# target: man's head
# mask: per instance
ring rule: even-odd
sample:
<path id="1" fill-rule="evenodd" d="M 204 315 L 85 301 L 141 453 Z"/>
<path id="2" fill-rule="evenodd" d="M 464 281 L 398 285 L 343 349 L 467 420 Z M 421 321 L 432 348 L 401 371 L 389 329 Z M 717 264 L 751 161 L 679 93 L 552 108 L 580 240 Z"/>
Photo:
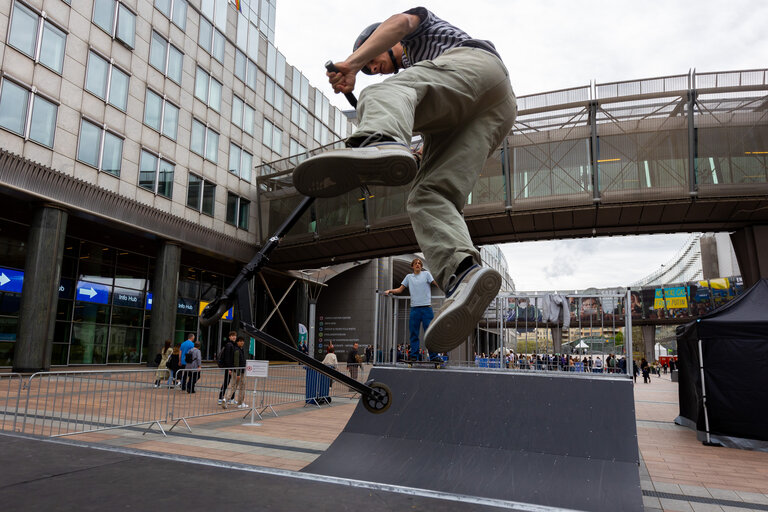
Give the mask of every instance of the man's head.
<path id="1" fill-rule="evenodd" d="M 369 61 L 361 70 L 364 73 L 369 75 L 380 74 L 389 74 L 396 73 L 401 66 L 397 63 L 402 61 L 403 49 L 401 44 L 397 43 L 394 47 L 382 53 Z M 363 30 L 355 41 L 352 51 L 356 51 L 375 31 L 382 23 L 374 23 Z"/>
<path id="2" fill-rule="evenodd" d="M 230 331 L 228 335 L 229 340 L 233 342 L 235 342 L 235 341 L 237 337 L 237 332 L 235 331 Z"/>
<path id="3" fill-rule="evenodd" d="M 192 341 L 194 342 L 195 338 L 195 334 L 193 333 L 189 333 L 187 337 L 187 340 Z"/>
<path id="4" fill-rule="evenodd" d="M 423 271 L 423 263 L 421 259 L 417 258 L 416 258 L 412 260 L 411 265 L 412 270 L 413 269 L 414 273 L 419 273 L 422 269 Z"/>
<path id="5" fill-rule="evenodd" d="M 356 341 L 354 344 L 353 342 L 353 347 L 356 351 L 358 349 L 359 345 Z"/>
<path id="6" fill-rule="evenodd" d="M 245 341 L 243 337 L 237 337 L 237 344 L 240 348 L 241 347 L 244 345 Z"/>

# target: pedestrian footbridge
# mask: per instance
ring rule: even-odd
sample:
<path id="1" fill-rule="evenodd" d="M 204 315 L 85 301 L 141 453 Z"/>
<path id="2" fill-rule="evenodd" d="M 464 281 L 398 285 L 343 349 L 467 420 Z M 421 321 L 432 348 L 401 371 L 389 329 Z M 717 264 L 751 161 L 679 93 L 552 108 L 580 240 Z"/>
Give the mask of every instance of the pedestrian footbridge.
<path id="1" fill-rule="evenodd" d="M 579 237 L 677 232 L 738 230 L 768 223 L 768 69 L 711 73 L 696 73 L 600 84 L 519 97 L 519 118 L 500 148 L 485 163 L 464 212 L 473 240 L 478 244 Z M 317 200 L 282 244 L 272 260 L 275 266 L 298 268 L 413 251 L 418 247 L 405 211 L 407 187 L 392 188 L 372 187 L 369 199 L 356 192 L 335 198 Z M 291 185 L 291 171 L 304 154 L 260 166 L 258 179 L 261 239 L 266 239 L 302 199 Z"/>

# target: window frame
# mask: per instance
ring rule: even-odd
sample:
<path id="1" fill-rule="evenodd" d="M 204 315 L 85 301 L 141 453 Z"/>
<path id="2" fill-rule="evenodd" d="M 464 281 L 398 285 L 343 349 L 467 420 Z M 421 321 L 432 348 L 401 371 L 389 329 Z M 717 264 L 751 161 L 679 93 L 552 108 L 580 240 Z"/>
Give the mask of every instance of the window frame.
<path id="1" fill-rule="evenodd" d="M 210 108 L 220 114 L 223 92 L 224 86 L 205 69 L 198 65 L 196 68 L 194 93 L 194 97 L 206 104 Z M 198 94 L 198 85 L 200 78 L 200 73 L 204 74 L 207 78 L 207 83 L 205 86 L 205 93 L 206 99 L 201 98 Z M 213 88 L 211 86 L 214 81 L 218 86 L 218 100 L 217 105 L 214 106 L 211 101 L 211 96 Z"/>
<path id="2" fill-rule="evenodd" d="M 121 0 L 94 0 L 91 19 L 91 22 L 102 30 L 115 40 L 119 42 L 131 50 L 135 50 L 136 28 L 136 24 L 137 14 Z M 111 22 L 112 26 L 109 30 L 94 19 L 97 11 L 97 5 L 101 2 L 112 2 L 113 6 L 112 18 Z M 120 28 L 121 16 L 124 12 L 132 17 L 132 26 L 133 28 L 130 41 L 126 40 L 120 33 L 119 28 Z"/>
<path id="3" fill-rule="evenodd" d="M 168 12 L 166 13 L 162 8 L 158 6 L 158 0 L 154 0 L 154 7 L 165 16 L 173 23 L 183 31 L 186 29 L 188 2 L 185 0 L 168 0 Z M 176 6 L 183 3 L 183 24 L 179 24 L 177 21 L 177 12 Z"/>
<path id="4" fill-rule="evenodd" d="M 251 182 L 254 155 L 246 150 L 242 147 L 234 142 L 230 141 L 230 149 L 228 161 L 228 171 L 246 182 Z M 232 161 L 233 149 L 236 149 L 239 155 L 236 168 L 232 170 Z M 242 171 L 247 168 L 248 170 L 247 175 Z M 251 163 L 247 165 L 246 160 L 247 160 Z"/>
<path id="5" fill-rule="evenodd" d="M 257 91 L 258 81 L 258 67 L 255 62 L 246 55 L 246 53 L 239 49 L 236 49 L 235 58 L 235 64 L 234 75 L 249 88 L 254 91 Z M 243 67 L 242 71 L 238 68 Z"/>
<path id="6" fill-rule="evenodd" d="M 166 95 L 161 95 L 155 91 L 148 87 L 146 88 L 145 99 L 144 117 L 143 121 L 144 125 L 154 130 L 160 134 L 172 140 L 176 141 L 178 136 L 178 127 L 180 108 L 168 99 Z M 147 121 L 147 107 L 149 103 L 148 99 L 150 94 L 151 94 L 158 98 L 161 102 L 160 123 L 159 127 L 152 126 Z M 166 126 L 168 119 L 166 118 L 167 108 L 165 108 L 169 105 L 176 110 L 176 119 L 172 135 L 166 132 Z"/>
<path id="7" fill-rule="evenodd" d="M 150 57 L 148 61 L 151 67 L 152 67 L 177 84 L 181 85 L 183 73 L 183 66 L 184 52 L 167 39 L 160 33 L 154 30 L 150 39 Z M 156 37 L 164 43 L 163 69 L 159 69 L 152 61 L 152 57 L 153 41 Z M 171 74 L 171 54 L 172 48 L 180 56 L 178 72 L 178 76 Z"/>
<path id="8" fill-rule="evenodd" d="M 197 42 L 199 46 L 215 59 L 219 62 L 223 64 L 226 47 L 226 37 L 216 26 L 203 16 L 200 19 Z M 207 30 L 210 30 L 210 35 L 206 34 L 204 39 L 203 28 L 204 26 L 208 27 Z"/>
<path id="9" fill-rule="evenodd" d="M 2 96 L 7 82 L 11 83 L 15 86 L 26 91 L 26 102 L 24 118 L 24 122 L 22 126 L 22 133 L 19 133 L 7 126 L 0 125 L 0 129 L 13 133 L 21 137 L 26 141 L 31 141 L 49 149 L 53 149 L 55 142 L 55 138 L 58 115 L 59 102 L 41 93 L 33 86 L 29 86 L 18 80 L 14 79 L 7 75 L 0 75 L 0 105 L 2 105 Z M 35 108 L 38 99 L 53 106 L 55 110 L 52 129 L 50 133 L 50 145 L 46 142 L 38 138 L 32 136 L 33 123 L 35 112 Z"/>
<path id="10" fill-rule="evenodd" d="M 175 175 L 175 168 L 176 164 L 160 155 L 142 147 L 140 154 L 138 182 L 138 187 L 153 193 L 155 195 L 167 198 L 168 199 L 172 199 L 174 179 Z M 145 154 L 150 156 L 156 160 L 153 181 L 152 189 L 150 189 L 141 184 L 143 169 L 143 165 Z M 171 179 L 168 186 L 167 194 L 160 191 L 160 179 L 161 163 L 164 162 L 171 166 Z"/>
<path id="11" fill-rule="evenodd" d="M 255 118 L 256 112 L 254 108 L 236 94 L 233 94 L 232 109 L 231 115 L 232 123 L 239 128 L 245 133 L 251 136 L 254 136 Z M 240 104 L 240 112 L 236 116 L 235 108 L 236 104 Z M 251 112 L 248 114 L 250 117 L 250 123 L 246 124 L 246 112 Z M 246 128 L 247 125 L 250 129 Z"/>
<path id="12" fill-rule="evenodd" d="M 112 58 L 107 58 L 92 48 L 90 48 L 88 58 L 86 62 L 86 70 L 85 81 L 83 85 L 83 90 L 91 94 L 124 113 L 127 109 L 127 101 L 129 93 L 131 74 L 127 72 L 115 64 Z M 87 87 L 89 74 L 92 68 L 90 59 L 92 55 L 100 59 L 106 63 L 108 67 L 104 94 L 104 98 Z M 113 77 L 113 71 L 116 70 L 126 76 L 127 80 L 125 91 L 125 95 L 122 99 L 125 106 L 121 107 L 111 101 Z"/>
<path id="13" fill-rule="evenodd" d="M 18 0 L 14 0 L 9 19 L 7 28 L 6 41 L 7 45 L 11 47 L 30 58 L 37 64 L 40 64 L 61 76 L 63 70 L 64 57 L 66 53 L 66 46 L 69 33 L 66 29 L 57 23 L 49 19 L 45 12 L 41 12 L 33 7 L 25 3 Z M 34 37 L 33 49 L 31 55 L 25 50 L 16 45 L 11 42 L 17 5 L 19 6 L 37 17 L 36 31 Z M 46 29 L 51 29 L 60 33 L 63 37 L 63 47 L 61 50 L 60 62 L 58 64 L 58 69 L 52 66 L 47 60 L 41 60 Z"/>
<path id="14" fill-rule="evenodd" d="M 226 223 L 240 229 L 248 231 L 249 227 L 250 207 L 251 201 L 229 191 L 227 191 L 227 198 L 225 220 Z M 230 220 L 230 200 L 235 199 L 233 210 L 234 216 L 234 220 Z M 243 207 L 247 208 L 246 215 L 243 215 Z"/>
<path id="15" fill-rule="evenodd" d="M 196 211 L 201 214 L 207 215 L 213 217 L 215 210 L 215 198 L 216 184 L 194 173 L 189 173 L 188 178 L 187 197 L 186 206 Z M 192 179 L 199 180 L 200 184 L 199 193 L 199 198 L 197 198 L 197 206 L 190 206 L 190 199 L 191 183 Z M 203 210 L 205 198 L 205 193 L 206 189 L 211 190 L 212 198 L 210 212 Z"/>
<path id="16" fill-rule="evenodd" d="M 190 141 L 189 150 L 205 159 L 217 164 L 218 158 L 218 145 L 220 134 L 208 126 L 208 124 L 204 123 L 193 117 L 192 122 L 192 129 L 190 133 Z M 194 133 L 196 124 L 202 127 L 203 133 L 202 152 L 196 151 L 192 144 L 192 137 Z M 209 145 L 209 131 L 216 135 L 216 141 L 215 159 L 211 159 L 208 155 Z"/>
<path id="17" fill-rule="evenodd" d="M 99 125 L 98 123 L 84 116 L 82 116 L 78 136 L 78 144 L 76 158 L 77 161 L 96 169 L 100 172 L 105 172 L 105 173 L 119 178 L 122 167 L 122 160 L 124 147 L 125 137 L 121 135 L 117 132 L 108 128 L 106 124 Z M 99 142 L 98 160 L 96 165 L 81 158 L 81 147 L 84 123 L 89 124 L 96 128 L 100 131 Z M 105 134 L 109 134 L 121 141 L 120 160 L 120 168 L 115 172 L 103 169 L 104 159 L 104 149 L 106 142 Z"/>

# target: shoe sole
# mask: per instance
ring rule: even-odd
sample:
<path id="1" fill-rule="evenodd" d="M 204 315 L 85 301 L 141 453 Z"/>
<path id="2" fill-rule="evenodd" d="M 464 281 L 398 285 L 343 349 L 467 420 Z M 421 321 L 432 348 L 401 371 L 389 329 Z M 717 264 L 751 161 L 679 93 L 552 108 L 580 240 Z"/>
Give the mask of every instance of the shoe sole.
<path id="1" fill-rule="evenodd" d="M 292 178 L 294 186 L 301 194 L 311 197 L 335 197 L 358 188 L 362 185 L 401 186 L 410 183 L 416 175 L 417 167 L 415 159 L 403 150 L 371 149 L 363 153 L 364 147 L 353 150 L 339 150 L 315 156 L 299 164 L 294 170 Z"/>
<path id="2" fill-rule="evenodd" d="M 491 301 L 496 297 L 501 285 L 501 277 L 499 273 L 492 269 L 482 267 L 469 290 L 464 290 L 462 299 L 457 298 L 447 309 L 443 311 L 433 320 L 425 334 L 425 345 L 430 352 L 448 352 L 456 348 L 466 341 L 482 317 Z"/>

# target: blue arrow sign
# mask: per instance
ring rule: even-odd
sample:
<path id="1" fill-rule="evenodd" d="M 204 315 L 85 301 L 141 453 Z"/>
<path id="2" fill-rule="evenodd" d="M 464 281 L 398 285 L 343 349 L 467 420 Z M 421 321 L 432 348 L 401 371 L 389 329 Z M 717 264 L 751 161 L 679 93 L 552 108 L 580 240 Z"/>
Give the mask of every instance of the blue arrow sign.
<path id="1" fill-rule="evenodd" d="M 24 272 L 22 271 L 5 268 L 0 267 L 0 291 L 7 292 L 21 293 L 23 284 Z"/>
<path id="2" fill-rule="evenodd" d="M 105 304 L 109 304 L 109 295 L 111 287 L 106 285 L 82 281 L 78 281 L 76 291 L 76 300 L 86 302 Z"/>
<path id="3" fill-rule="evenodd" d="M 152 308 L 152 302 L 153 298 L 152 293 L 147 293 L 146 296 L 146 300 L 145 309 L 147 310 L 151 310 Z"/>

